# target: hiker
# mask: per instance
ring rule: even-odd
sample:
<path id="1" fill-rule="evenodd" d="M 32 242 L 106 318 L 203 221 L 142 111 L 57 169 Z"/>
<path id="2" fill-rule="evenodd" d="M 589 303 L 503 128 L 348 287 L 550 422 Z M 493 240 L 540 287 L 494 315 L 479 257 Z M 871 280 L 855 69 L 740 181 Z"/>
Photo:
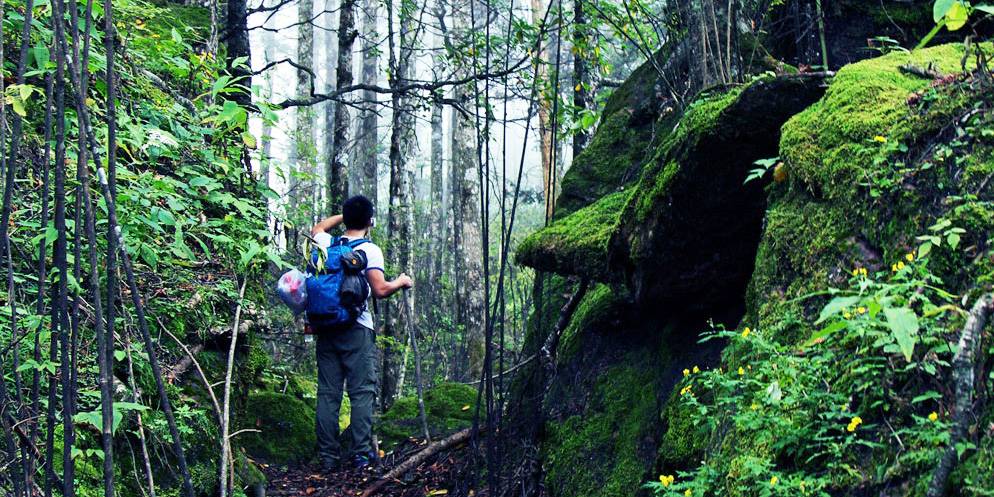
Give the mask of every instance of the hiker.
<path id="1" fill-rule="evenodd" d="M 339 441 L 339 416 L 343 392 L 343 384 L 347 385 L 351 406 L 351 463 L 353 468 L 360 469 L 370 466 L 376 459 L 372 444 L 372 422 L 377 379 L 374 321 L 364 300 L 347 320 L 331 325 L 319 314 L 308 312 L 309 325 L 316 338 L 316 355 L 318 371 L 316 426 L 318 449 L 322 469 L 329 472 L 340 469 L 342 448 Z M 379 299 L 387 298 L 399 290 L 413 287 L 413 280 L 404 273 L 391 281 L 387 281 L 384 272 L 384 257 L 380 248 L 369 240 L 369 233 L 374 224 L 374 206 L 366 196 L 357 195 L 346 200 L 342 206 L 342 214 L 326 218 L 313 227 L 311 233 L 315 241 L 330 254 L 329 246 L 341 248 L 345 246 L 365 255 L 366 263 L 362 273 L 373 297 Z M 333 240 L 327 232 L 344 222 L 345 230 L 342 236 Z"/>

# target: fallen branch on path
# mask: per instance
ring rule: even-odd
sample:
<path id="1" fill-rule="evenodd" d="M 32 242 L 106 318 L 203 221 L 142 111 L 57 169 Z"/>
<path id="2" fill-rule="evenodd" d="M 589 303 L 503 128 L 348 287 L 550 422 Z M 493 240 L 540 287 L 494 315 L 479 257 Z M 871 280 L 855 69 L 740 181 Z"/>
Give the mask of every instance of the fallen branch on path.
<path id="1" fill-rule="evenodd" d="M 415 468 L 432 456 L 443 450 L 459 445 L 468 441 L 472 432 L 472 428 L 467 428 L 439 441 L 432 443 L 382 476 L 365 490 L 364 490 L 360 497 L 369 497 L 373 495 L 389 482 L 398 480 L 403 474 Z"/>
<path id="2" fill-rule="evenodd" d="M 958 456 L 956 447 L 968 433 L 969 423 L 973 413 L 973 401 L 975 386 L 975 357 L 987 319 L 992 309 L 992 296 L 986 295 L 978 299 L 971 310 L 960 336 L 957 350 L 952 363 L 955 392 L 955 410 L 952 415 L 949 441 L 933 473 L 931 482 L 927 492 L 927 497 L 939 497 L 944 495 L 948 478 Z"/>

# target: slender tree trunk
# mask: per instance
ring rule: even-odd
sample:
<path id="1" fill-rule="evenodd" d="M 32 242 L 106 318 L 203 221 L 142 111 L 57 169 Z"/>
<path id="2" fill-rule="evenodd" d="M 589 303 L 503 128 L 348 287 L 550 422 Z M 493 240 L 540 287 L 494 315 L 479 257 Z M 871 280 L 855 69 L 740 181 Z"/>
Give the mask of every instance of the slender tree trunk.
<path id="1" fill-rule="evenodd" d="M 293 142 L 289 156 L 289 166 L 292 172 L 289 184 L 291 207 L 297 213 L 295 221 L 301 225 L 308 225 L 315 216 L 314 208 L 311 204 L 315 181 L 314 144 L 313 140 L 314 110 L 312 106 L 300 106 L 295 109 L 296 119 L 295 125 L 291 133 Z M 311 20 L 313 13 L 313 0 L 299 0 L 297 5 L 298 37 L 296 62 L 304 68 L 297 68 L 296 97 L 302 99 L 308 99 L 315 83 L 310 72 L 313 67 L 313 27 Z M 295 235 L 291 246 L 296 246 L 297 241 Z M 300 227 L 294 229 L 296 235 Z"/>
<path id="2" fill-rule="evenodd" d="M 229 434 L 230 424 L 230 408 L 231 386 L 239 327 L 239 323 L 247 280 L 247 278 L 242 281 L 240 286 L 237 304 L 232 329 L 228 353 L 222 405 L 220 450 L 221 456 L 219 481 L 220 487 L 220 497 L 226 497 L 229 486 L 229 476 L 228 469 L 232 459 Z"/>
<path id="3" fill-rule="evenodd" d="M 459 235 L 461 262 L 461 272 L 456 273 L 460 281 L 460 323 L 465 337 L 468 374 L 471 378 L 478 377 L 482 372 L 484 357 L 484 316 L 482 251 L 480 217 L 480 188 L 478 175 L 479 159 L 474 117 L 456 113 L 452 143 L 452 159 L 453 180 L 460 183 L 459 196 L 453 198 L 460 216 Z M 470 5 L 453 6 L 453 26 L 456 36 L 468 38 L 479 26 L 473 25 L 470 13 Z M 462 85 L 455 88 L 455 99 L 470 109 L 478 109 L 473 85 Z M 459 77 L 469 75 L 469 64 L 462 64 Z M 481 22 L 478 15 L 476 21 Z"/>
<path id="4" fill-rule="evenodd" d="M 548 221 L 552 218 L 554 195 L 551 188 L 553 183 L 552 174 L 552 150 L 554 138 L 550 122 L 550 115 L 552 104 L 552 96 L 549 92 L 548 85 L 548 66 L 549 62 L 546 44 L 542 43 L 534 55 L 533 64 L 537 65 L 536 75 L 542 86 L 547 88 L 539 93 L 538 113 L 540 146 L 543 175 L 543 187 L 545 207 L 545 216 Z M 547 6 L 543 0 L 531 0 L 532 21 L 537 27 L 542 22 Z"/>
<path id="5" fill-rule="evenodd" d="M 413 255 L 411 239 L 413 220 L 413 207 L 407 165 L 414 145 L 414 110 L 409 96 L 401 92 L 392 92 L 392 125 L 389 155 L 390 159 L 390 169 L 389 254 L 391 266 L 402 272 L 411 273 L 413 268 Z M 383 336 L 392 339 L 384 354 L 382 403 L 386 410 L 400 392 L 405 361 L 402 354 L 398 354 L 397 347 L 412 335 L 411 329 L 414 325 L 413 293 L 406 291 L 389 302 Z M 404 84 L 411 77 L 410 60 L 413 55 L 410 36 L 413 21 L 408 9 L 401 6 L 399 14 L 399 31 L 395 37 L 393 20 L 394 4 L 391 0 L 387 5 L 387 14 L 390 67 L 390 87 L 396 88 Z"/>
<path id="6" fill-rule="evenodd" d="M 250 89 L 252 85 L 251 52 L 247 21 L 247 0 L 226 0 L 226 24 L 224 32 L 224 38 L 226 42 L 227 56 L 227 66 L 232 75 L 243 79 L 238 83 Z M 243 106 L 251 105 L 251 92 L 240 92 L 234 94 L 232 99 Z M 240 63 L 237 59 L 243 59 Z"/>
<path id="7" fill-rule="evenodd" d="M 574 6 L 573 28 L 574 32 L 573 43 L 573 79 L 574 85 L 573 100 L 575 119 L 581 119 L 588 107 L 589 101 L 590 79 L 587 61 L 589 48 L 588 29 L 584 5 L 584 0 L 574 0 Z M 572 155 L 574 159 L 586 146 L 590 137 L 590 131 L 581 127 L 577 129 L 573 137 Z"/>
<path id="8" fill-rule="evenodd" d="M 331 148 L 326 164 L 326 172 L 329 210 L 338 209 L 348 193 L 345 174 L 346 168 L 344 162 L 347 149 L 348 131 L 350 123 L 348 109 L 346 105 L 339 103 L 335 105 L 334 126 Z M 353 72 L 352 68 L 354 55 L 353 46 L 357 34 L 354 16 L 355 0 L 342 0 L 339 9 L 338 44 L 336 75 L 336 86 L 340 88 L 353 85 Z"/>
<path id="9" fill-rule="evenodd" d="M 432 110 L 430 120 L 431 137 L 430 174 L 430 206 L 428 219 L 431 256 L 428 262 L 429 278 L 425 283 L 430 287 L 425 293 L 432 305 L 428 313 L 438 315 L 445 308 L 440 284 L 443 275 L 445 247 L 448 223 L 445 214 L 447 212 L 444 195 L 443 104 L 435 99 L 432 104 Z M 437 78 L 446 70 L 442 51 L 444 47 L 443 34 L 435 34 L 434 39 L 433 70 Z M 443 26 L 445 7 L 444 0 L 437 0 L 435 14 Z M 437 321 L 433 316 L 432 321 Z"/>
<path id="10" fill-rule="evenodd" d="M 376 206 L 378 199 L 377 152 L 378 144 L 377 113 L 376 115 L 378 93 L 364 89 L 362 93 L 363 108 L 360 112 L 358 136 L 356 137 L 355 164 L 356 191 L 370 199 Z M 379 17 L 380 0 L 364 0 L 363 9 L 361 66 L 362 66 L 361 80 L 362 84 L 375 85 L 379 80 L 379 58 L 377 44 L 377 24 Z"/>

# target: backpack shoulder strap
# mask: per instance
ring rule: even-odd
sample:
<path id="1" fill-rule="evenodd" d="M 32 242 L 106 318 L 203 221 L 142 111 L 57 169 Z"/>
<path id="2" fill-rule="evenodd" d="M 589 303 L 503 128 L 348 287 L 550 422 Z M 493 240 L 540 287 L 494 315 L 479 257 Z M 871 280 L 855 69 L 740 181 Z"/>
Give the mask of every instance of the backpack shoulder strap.
<path id="1" fill-rule="evenodd" d="M 370 242 L 371 242 L 371 240 L 367 238 L 362 238 L 358 239 L 349 241 L 346 243 L 349 248 L 354 249 L 358 246 L 365 243 Z"/>

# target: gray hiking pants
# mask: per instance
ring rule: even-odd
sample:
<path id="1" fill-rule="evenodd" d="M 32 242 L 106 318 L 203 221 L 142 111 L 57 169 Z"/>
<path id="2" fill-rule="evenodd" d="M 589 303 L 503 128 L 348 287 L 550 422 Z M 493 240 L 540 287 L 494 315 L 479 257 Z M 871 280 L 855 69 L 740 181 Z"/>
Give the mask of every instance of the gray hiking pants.
<path id="1" fill-rule="evenodd" d="M 353 454 L 369 454 L 372 450 L 372 421 L 377 379 L 375 331 L 358 324 L 345 329 L 315 329 L 318 376 L 316 430 L 319 456 L 323 462 L 335 462 L 340 460 L 342 447 L 339 441 L 339 416 L 343 393 L 343 386 L 347 386 L 351 407 L 351 450 Z"/>

